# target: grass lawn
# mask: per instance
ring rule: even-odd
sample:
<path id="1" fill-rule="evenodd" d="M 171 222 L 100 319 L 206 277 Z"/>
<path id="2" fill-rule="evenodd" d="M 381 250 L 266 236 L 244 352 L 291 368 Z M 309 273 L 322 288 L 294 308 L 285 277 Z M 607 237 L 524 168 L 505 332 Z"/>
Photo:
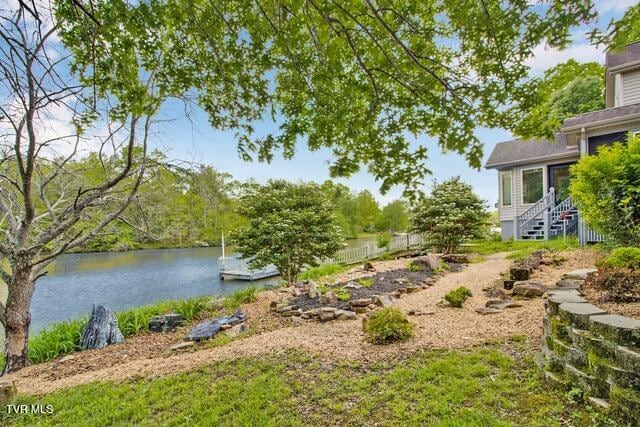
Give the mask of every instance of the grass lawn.
<path id="1" fill-rule="evenodd" d="M 300 353 L 291 353 L 260 358 L 250 358 L 218 364 L 175 376 L 120 384 L 98 383 L 77 387 L 41 397 L 20 396 L 14 404 L 52 404 L 55 412 L 50 415 L 8 415 L 3 407 L 0 425 L 154 425 L 240 425 L 244 426 L 347 425 L 433 425 L 437 426 L 578 425 L 591 425 L 595 414 L 571 403 L 564 393 L 554 391 L 539 382 L 537 371 L 529 358 L 516 360 L 496 346 L 487 346 L 468 351 L 430 351 L 401 360 L 367 365 L 354 362 L 332 363 Z M 514 341 L 508 345 L 518 353 L 523 343 Z"/>

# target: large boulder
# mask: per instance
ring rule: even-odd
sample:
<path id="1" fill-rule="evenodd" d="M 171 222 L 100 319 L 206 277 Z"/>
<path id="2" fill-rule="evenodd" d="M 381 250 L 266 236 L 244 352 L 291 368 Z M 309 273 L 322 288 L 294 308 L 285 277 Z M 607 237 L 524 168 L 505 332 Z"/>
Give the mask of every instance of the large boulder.
<path id="1" fill-rule="evenodd" d="M 466 264 L 470 263 L 470 258 L 468 254 L 444 254 L 439 258 L 443 261 L 447 263 Z"/>
<path id="2" fill-rule="evenodd" d="M 519 296 L 529 298 L 539 297 L 543 296 L 547 289 L 542 283 L 534 281 L 529 280 L 527 281 L 523 281 L 515 282 L 512 292 L 512 296 Z"/>
<path id="3" fill-rule="evenodd" d="M 99 349 L 111 344 L 124 342 L 124 338 L 118 326 L 117 318 L 111 310 L 101 305 L 94 305 L 89 320 L 83 331 L 80 343 L 81 347 L 85 349 Z"/>
<path id="4" fill-rule="evenodd" d="M 164 315 L 160 316 L 156 316 L 151 319 L 148 326 L 150 331 L 155 332 L 171 332 L 175 331 L 178 327 L 184 324 L 184 318 L 179 314 L 171 313 Z"/>
<path id="5" fill-rule="evenodd" d="M 425 255 L 418 258 L 413 259 L 412 263 L 415 265 L 418 265 L 424 268 L 424 270 L 431 271 L 438 270 L 441 266 L 440 259 L 434 254 L 429 253 Z"/>

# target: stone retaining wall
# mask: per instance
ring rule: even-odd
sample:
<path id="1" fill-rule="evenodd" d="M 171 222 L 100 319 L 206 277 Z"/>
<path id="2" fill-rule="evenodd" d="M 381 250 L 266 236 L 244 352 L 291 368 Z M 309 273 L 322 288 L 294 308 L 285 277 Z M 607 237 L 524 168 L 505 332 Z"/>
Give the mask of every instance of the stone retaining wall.
<path id="1" fill-rule="evenodd" d="M 543 321 L 544 339 L 539 363 L 544 369 L 546 379 L 564 388 L 581 388 L 590 404 L 609 409 L 632 425 L 640 425 L 640 320 L 617 315 L 611 315 L 598 307 L 587 302 L 579 293 L 580 287 L 589 272 L 581 271 L 568 274 L 557 284 L 557 288 L 550 290 L 546 305 L 546 315 Z"/>

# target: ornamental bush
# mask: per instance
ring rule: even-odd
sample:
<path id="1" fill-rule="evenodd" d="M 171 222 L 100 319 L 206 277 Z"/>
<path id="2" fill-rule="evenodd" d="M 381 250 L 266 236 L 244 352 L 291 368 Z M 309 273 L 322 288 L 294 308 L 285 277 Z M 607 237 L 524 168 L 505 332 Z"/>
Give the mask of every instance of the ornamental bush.
<path id="1" fill-rule="evenodd" d="M 451 253 L 465 241 L 482 237 L 488 229 L 489 221 L 489 215 L 486 209 L 485 202 L 474 193 L 471 186 L 461 181 L 460 177 L 455 177 L 441 183 L 434 184 L 431 194 L 415 206 L 412 213 L 413 230 L 425 234 L 430 244 L 443 253 Z"/>
<path id="2" fill-rule="evenodd" d="M 366 339 L 370 342 L 376 344 L 386 344 L 409 339 L 413 334 L 413 326 L 408 320 L 404 313 L 397 308 L 387 307 L 372 314 L 370 318 L 365 322 L 363 328 L 366 335 Z"/>
<path id="3" fill-rule="evenodd" d="M 622 268 L 626 268 L 635 270 L 640 268 L 640 248 L 634 247 L 621 247 L 614 250 L 606 259 L 604 263 L 604 267 Z"/>
<path id="4" fill-rule="evenodd" d="M 452 306 L 457 308 L 461 308 L 466 299 L 472 296 L 471 291 L 467 288 L 463 286 L 458 288 L 447 293 L 444 298 Z"/>
<path id="5" fill-rule="evenodd" d="M 630 134 L 627 144 L 616 143 L 611 146 L 603 146 L 599 148 L 597 154 L 581 158 L 579 162 L 571 168 L 572 179 L 570 186 L 570 192 L 586 223 L 597 232 L 603 235 L 609 240 L 616 244 L 626 246 L 640 246 L 640 138 Z"/>

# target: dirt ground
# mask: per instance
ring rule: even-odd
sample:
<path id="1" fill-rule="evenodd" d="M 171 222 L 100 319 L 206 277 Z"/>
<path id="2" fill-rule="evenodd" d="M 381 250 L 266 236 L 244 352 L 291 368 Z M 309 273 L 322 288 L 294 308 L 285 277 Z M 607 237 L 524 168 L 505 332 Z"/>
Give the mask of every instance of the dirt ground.
<path id="1" fill-rule="evenodd" d="M 466 266 L 461 271 L 449 273 L 438 279 L 435 285 L 419 292 L 405 295 L 393 304 L 406 312 L 415 309 L 434 313 L 420 316 L 410 316 L 410 321 L 415 325 L 413 338 L 405 342 L 387 346 L 379 346 L 367 343 L 364 339 L 361 318 L 352 321 L 314 322 L 294 322 L 268 310 L 269 302 L 278 298 L 278 290 L 262 292 L 258 300 L 242 308 L 247 311 L 250 334 L 215 348 L 203 343 L 179 352 L 167 350 L 170 345 L 182 341 L 185 330 L 167 334 L 148 334 L 130 339 L 125 343 L 98 350 L 76 353 L 70 357 L 28 367 L 3 379 L 15 382 L 20 393 L 40 394 L 95 381 L 120 381 L 166 375 L 194 369 L 218 361 L 298 349 L 334 360 L 345 359 L 372 361 L 391 358 L 427 348 L 442 348 L 459 349 L 482 344 L 492 340 L 505 340 L 517 335 L 526 337 L 530 345 L 538 346 L 542 330 L 541 325 L 545 304 L 542 298 L 522 301 L 522 307 L 508 309 L 500 313 L 483 316 L 475 312 L 476 308 L 485 306 L 487 299 L 482 289 L 494 284 L 502 272 L 507 271 L 511 263 L 504 254 L 493 254 L 482 262 Z M 560 267 L 545 266 L 536 276 L 550 286 L 567 270 L 589 266 L 592 261 L 587 253 L 578 253 Z M 474 295 L 465 302 L 463 309 L 436 305 L 447 292 L 462 285 L 468 287 Z M 406 267 L 410 260 L 378 262 L 375 267 L 378 271 Z M 338 281 L 352 279 L 361 275 L 356 270 L 336 277 Z"/>

